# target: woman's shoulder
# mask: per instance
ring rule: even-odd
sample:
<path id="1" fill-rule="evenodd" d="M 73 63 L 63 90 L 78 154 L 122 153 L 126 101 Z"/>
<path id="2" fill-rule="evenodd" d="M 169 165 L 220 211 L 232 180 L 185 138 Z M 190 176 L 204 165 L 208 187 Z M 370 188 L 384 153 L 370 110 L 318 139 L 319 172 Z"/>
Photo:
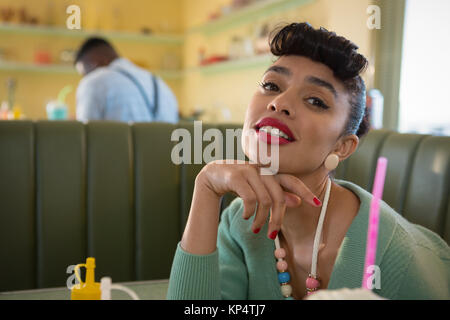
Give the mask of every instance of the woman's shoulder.
<path id="1" fill-rule="evenodd" d="M 413 248 L 417 246 L 425 248 L 433 251 L 439 256 L 446 259 L 450 259 L 450 251 L 449 247 L 441 237 L 434 232 L 422 226 L 413 223 L 404 218 L 403 216 L 385 202 L 381 200 L 380 205 L 380 233 L 382 228 L 389 230 L 389 236 L 391 239 L 388 244 L 395 247 L 397 245 Z M 342 180 L 335 180 L 336 183 L 351 190 L 360 198 L 361 204 L 360 212 L 358 214 L 366 215 L 368 219 L 370 204 L 372 198 L 372 194 L 358 185 L 348 181 Z M 405 241 L 397 241 L 401 239 Z"/>
<path id="2" fill-rule="evenodd" d="M 382 265 L 391 270 L 391 274 L 397 274 L 400 281 L 395 299 L 450 299 L 450 293 L 448 284 L 450 283 L 450 248 L 444 240 L 436 233 L 422 226 L 412 223 L 400 216 L 396 218 L 396 227 L 391 240 L 383 256 Z M 396 266 L 400 266 L 401 274 L 395 271 Z"/>
<path id="3" fill-rule="evenodd" d="M 450 279 L 450 248 L 444 240 L 436 233 L 422 226 L 410 222 L 397 212 L 385 202 L 380 201 L 378 242 L 376 262 L 380 269 L 382 277 L 381 291 L 385 297 L 396 299 L 411 299 L 422 298 L 426 299 L 435 298 L 440 299 L 449 297 L 448 283 Z M 370 193 L 354 183 L 338 179 L 336 183 L 353 191 L 361 200 L 360 210 L 351 227 L 351 234 L 362 243 L 366 242 L 370 205 L 372 197 Z M 430 278 L 430 271 L 433 276 Z"/>

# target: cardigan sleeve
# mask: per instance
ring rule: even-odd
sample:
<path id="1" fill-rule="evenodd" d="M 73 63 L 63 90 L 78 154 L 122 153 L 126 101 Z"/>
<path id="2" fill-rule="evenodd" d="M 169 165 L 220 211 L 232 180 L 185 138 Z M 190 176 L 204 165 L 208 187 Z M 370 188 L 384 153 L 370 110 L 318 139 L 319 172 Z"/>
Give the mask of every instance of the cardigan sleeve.
<path id="1" fill-rule="evenodd" d="M 240 229 L 232 227 L 234 223 L 238 223 L 243 211 L 242 200 L 237 197 L 229 206 L 230 210 L 226 211 L 222 214 L 221 221 L 219 228 L 218 239 L 219 261 L 221 295 L 223 299 L 230 300 L 244 300 L 248 299 L 248 273 L 244 254 L 237 240 Z"/>
<path id="2" fill-rule="evenodd" d="M 167 297 L 168 300 L 215 300 L 220 299 L 219 275 L 218 266 L 218 253 L 217 249 L 213 253 L 206 255 L 196 255 L 184 251 L 179 242 L 177 247 L 172 265 L 169 282 Z"/>
<path id="3" fill-rule="evenodd" d="M 213 253 L 206 255 L 197 255 L 186 252 L 179 243 L 177 247 L 172 265 L 167 296 L 168 300 L 208 300 L 231 299 L 246 299 L 247 293 L 247 288 L 246 269 L 241 250 L 231 236 L 230 227 L 232 219 L 241 208 L 239 203 L 236 198 L 223 212 L 219 226 L 217 248 Z"/>

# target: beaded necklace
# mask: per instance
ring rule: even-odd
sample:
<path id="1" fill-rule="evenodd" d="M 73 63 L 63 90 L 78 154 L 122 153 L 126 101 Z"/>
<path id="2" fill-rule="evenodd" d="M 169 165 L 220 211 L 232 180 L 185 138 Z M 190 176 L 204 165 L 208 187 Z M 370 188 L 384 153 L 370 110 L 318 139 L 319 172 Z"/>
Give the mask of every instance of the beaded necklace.
<path id="1" fill-rule="evenodd" d="M 319 247 L 322 232 L 323 224 L 328 204 L 331 187 L 331 179 L 328 179 L 326 189 L 323 206 L 322 206 L 319 219 L 316 230 L 314 241 L 311 268 L 311 272 L 306 280 L 307 296 L 317 291 L 320 286 L 320 282 L 317 276 L 317 263 Z M 289 300 L 293 300 L 292 293 L 292 288 L 290 284 L 290 274 L 286 271 L 288 267 L 287 263 L 284 259 L 286 255 L 285 249 L 280 247 L 279 239 L 277 234 L 275 241 L 275 258 L 278 260 L 276 265 L 278 272 L 278 279 L 281 286 L 281 292 L 284 297 Z"/>

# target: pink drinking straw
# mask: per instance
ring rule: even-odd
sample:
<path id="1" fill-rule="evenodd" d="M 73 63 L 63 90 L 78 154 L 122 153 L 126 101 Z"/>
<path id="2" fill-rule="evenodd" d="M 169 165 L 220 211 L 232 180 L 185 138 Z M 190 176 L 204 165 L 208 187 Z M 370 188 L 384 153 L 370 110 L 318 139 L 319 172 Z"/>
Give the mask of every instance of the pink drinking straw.
<path id="1" fill-rule="evenodd" d="M 379 213 L 380 201 L 382 197 L 385 179 L 386 170 L 387 166 L 387 159 L 384 157 L 379 157 L 377 163 L 373 188 L 372 194 L 373 196 L 370 208 L 368 230 L 366 246 L 366 252 L 364 269 L 363 276 L 362 287 L 366 289 L 371 289 L 368 284 L 368 278 L 372 275 L 370 271 L 369 273 L 368 267 L 375 265 L 376 254 L 378 235 L 379 217 Z"/>

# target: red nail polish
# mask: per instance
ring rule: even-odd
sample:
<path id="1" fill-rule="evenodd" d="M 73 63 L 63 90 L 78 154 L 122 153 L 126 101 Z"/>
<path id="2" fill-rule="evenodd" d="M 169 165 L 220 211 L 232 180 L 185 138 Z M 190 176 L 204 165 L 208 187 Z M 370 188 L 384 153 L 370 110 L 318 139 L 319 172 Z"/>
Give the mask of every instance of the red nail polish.
<path id="1" fill-rule="evenodd" d="M 272 232 L 269 236 L 270 239 L 275 240 L 276 237 L 278 233 L 279 232 L 275 230 L 275 231 Z"/>
<path id="2" fill-rule="evenodd" d="M 254 229 L 253 232 L 254 233 L 256 234 L 259 233 L 260 229 L 261 228 L 256 228 L 258 229 Z"/>
<path id="3" fill-rule="evenodd" d="M 316 197 L 315 196 L 313 200 L 316 205 L 319 206 L 321 205 L 321 201 Z"/>

